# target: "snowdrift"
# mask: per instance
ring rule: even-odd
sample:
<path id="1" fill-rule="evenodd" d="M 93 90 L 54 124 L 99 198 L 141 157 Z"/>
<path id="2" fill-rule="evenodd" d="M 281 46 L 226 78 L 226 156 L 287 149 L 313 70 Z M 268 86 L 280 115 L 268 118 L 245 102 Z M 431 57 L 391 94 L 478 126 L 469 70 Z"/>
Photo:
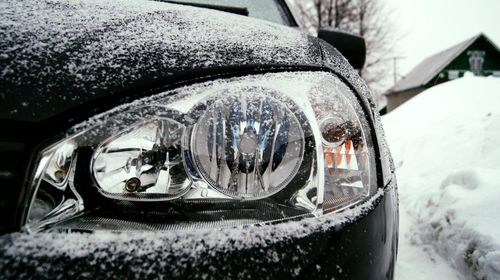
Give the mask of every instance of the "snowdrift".
<path id="1" fill-rule="evenodd" d="M 383 118 L 389 144 L 396 164 L 400 198 L 401 223 L 400 228 L 400 244 L 396 279 L 427 279 L 432 275 L 439 275 L 439 279 L 500 279 L 500 78 L 484 77 L 467 77 L 436 86 L 420 94 Z"/>

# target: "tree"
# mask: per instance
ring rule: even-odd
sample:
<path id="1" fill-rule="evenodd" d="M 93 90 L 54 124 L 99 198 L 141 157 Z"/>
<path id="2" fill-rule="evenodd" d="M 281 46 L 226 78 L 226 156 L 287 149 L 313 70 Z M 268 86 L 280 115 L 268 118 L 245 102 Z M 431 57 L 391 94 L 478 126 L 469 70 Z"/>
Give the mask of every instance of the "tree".
<path id="1" fill-rule="evenodd" d="M 303 23 L 310 32 L 314 34 L 321 28 L 332 28 L 356 34 L 365 38 L 367 49 L 367 59 L 363 69 L 360 70 L 360 74 L 365 80 L 374 93 L 379 94 L 386 89 L 390 81 L 391 58 L 393 55 L 394 30 L 389 20 L 390 14 L 382 5 L 380 0 L 310 0 L 302 1 L 296 0 L 296 5 L 303 18 Z"/>

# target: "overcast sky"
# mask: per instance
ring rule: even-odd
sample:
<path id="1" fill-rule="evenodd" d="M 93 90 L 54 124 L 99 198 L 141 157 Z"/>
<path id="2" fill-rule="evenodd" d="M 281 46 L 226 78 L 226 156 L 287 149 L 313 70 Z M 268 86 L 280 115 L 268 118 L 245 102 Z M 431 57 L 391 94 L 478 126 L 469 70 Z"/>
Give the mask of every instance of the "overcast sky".
<path id="1" fill-rule="evenodd" d="M 382 0 L 393 12 L 394 23 L 396 24 L 400 38 L 396 44 L 396 49 L 400 55 L 407 58 L 398 61 L 398 75 L 404 75 L 425 58 L 431 55 L 469 38 L 481 32 L 487 35 L 496 45 L 500 47 L 500 0 Z"/>

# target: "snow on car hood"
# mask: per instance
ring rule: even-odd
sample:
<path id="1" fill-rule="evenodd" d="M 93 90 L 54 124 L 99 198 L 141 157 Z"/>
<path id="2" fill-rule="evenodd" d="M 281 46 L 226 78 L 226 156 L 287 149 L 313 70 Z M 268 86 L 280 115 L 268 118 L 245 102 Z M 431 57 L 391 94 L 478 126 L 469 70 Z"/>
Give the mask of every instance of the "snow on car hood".
<path id="1" fill-rule="evenodd" d="M 7 0 L 0 3 L 0 80 L 1 118 L 25 121 L 39 121 L 92 100 L 111 94 L 157 82 L 172 83 L 175 74 L 185 71 L 218 67 L 250 65 L 254 66 L 277 65 L 317 65 L 322 61 L 319 48 L 310 37 L 294 29 L 269 22 L 212 10 L 150 1 L 95 1 L 65 0 L 58 1 L 38 0 L 19 1 Z"/>

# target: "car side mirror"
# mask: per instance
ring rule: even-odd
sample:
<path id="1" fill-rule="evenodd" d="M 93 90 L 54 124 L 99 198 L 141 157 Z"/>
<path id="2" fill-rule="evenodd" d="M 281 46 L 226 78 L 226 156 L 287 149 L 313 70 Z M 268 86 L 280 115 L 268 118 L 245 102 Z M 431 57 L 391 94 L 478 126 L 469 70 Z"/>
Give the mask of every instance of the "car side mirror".
<path id="1" fill-rule="evenodd" d="M 361 69 L 364 65 L 366 58 L 366 45 L 365 41 L 362 37 L 347 33 L 332 30 L 324 29 L 320 29 L 318 33 L 318 38 L 322 39 L 336 48 L 348 61 L 355 69 Z"/>

